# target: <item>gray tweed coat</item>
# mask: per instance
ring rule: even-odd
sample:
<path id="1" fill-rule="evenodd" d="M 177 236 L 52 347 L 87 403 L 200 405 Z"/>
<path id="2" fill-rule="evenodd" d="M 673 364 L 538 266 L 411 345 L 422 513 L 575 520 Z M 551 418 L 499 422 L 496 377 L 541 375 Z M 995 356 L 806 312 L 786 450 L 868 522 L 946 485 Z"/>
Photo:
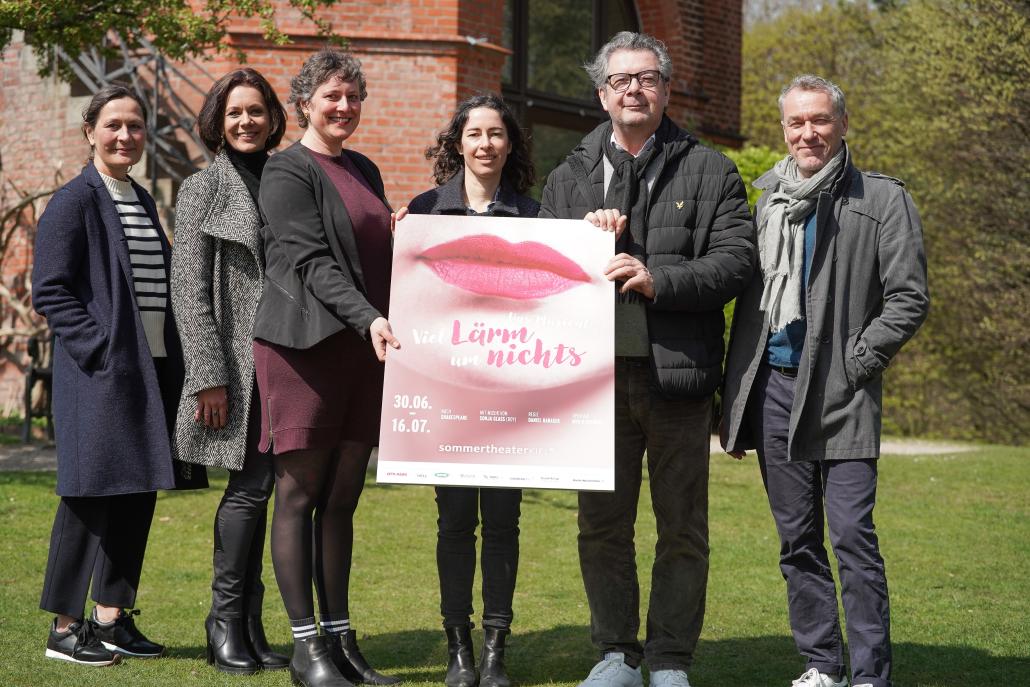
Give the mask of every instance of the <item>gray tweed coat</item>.
<path id="1" fill-rule="evenodd" d="M 252 336 L 254 317 L 262 289 L 264 267 L 260 235 L 261 223 L 256 205 L 228 157 L 220 152 L 209 167 L 185 179 L 177 197 L 171 272 L 171 301 L 183 344 L 185 381 L 176 421 L 173 446 L 176 457 L 187 462 L 239 470 L 243 468 L 254 375 Z M 230 414 L 225 428 L 216 431 L 194 421 L 196 394 L 204 389 L 226 385 Z"/>

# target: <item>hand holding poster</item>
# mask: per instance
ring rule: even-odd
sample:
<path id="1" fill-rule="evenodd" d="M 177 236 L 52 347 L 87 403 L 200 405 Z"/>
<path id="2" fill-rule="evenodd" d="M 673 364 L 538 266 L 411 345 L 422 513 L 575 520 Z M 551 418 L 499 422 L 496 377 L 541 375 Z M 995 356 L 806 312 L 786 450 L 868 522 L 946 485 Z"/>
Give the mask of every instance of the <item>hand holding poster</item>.
<path id="1" fill-rule="evenodd" d="M 397 226 L 389 318 L 402 349 L 388 351 L 377 476 L 379 482 L 508 487 L 534 487 L 613 490 L 613 291 L 602 270 L 614 252 L 614 236 L 580 221 L 411 214 Z"/>

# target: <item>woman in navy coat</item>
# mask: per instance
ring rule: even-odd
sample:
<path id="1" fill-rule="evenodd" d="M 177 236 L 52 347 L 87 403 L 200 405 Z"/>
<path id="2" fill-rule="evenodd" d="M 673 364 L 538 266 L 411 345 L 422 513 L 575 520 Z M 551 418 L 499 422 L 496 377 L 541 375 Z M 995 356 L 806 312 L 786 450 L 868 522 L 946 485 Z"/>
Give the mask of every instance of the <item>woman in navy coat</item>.
<path id="1" fill-rule="evenodd" d="M 33 304 L 55 334 L 53 396 L 58 458 L 57 493 L 61 498 L 55 519 L 40 607 L 55 615 L 45 651 L 48 657 L 89 665 L 111 665 L 123 655 L 146 657 L 161 655 L 163 647 L 146 639 L 134 625 L 133 608 L 158 489 L 174 489 L 177 479 L 203 478 L 202 468 L 182 465 L 183 474 L 175 475 L 168 433 L 182 385 L 182 354 L 167 293 L 167 269 L 171 253 L 151 196 L 128 177 L 128 171 L 142 156 L 146 138 L 144 103 L 132 90 L 115 84 L 98 92 L 84 111 L 83 131 L 91 147 L 90 161 L 81 174 L 55 193 L 40 220 L 35 245 Z M 83 613 L 90 582 L 96 607 L 87 619 Z"/>

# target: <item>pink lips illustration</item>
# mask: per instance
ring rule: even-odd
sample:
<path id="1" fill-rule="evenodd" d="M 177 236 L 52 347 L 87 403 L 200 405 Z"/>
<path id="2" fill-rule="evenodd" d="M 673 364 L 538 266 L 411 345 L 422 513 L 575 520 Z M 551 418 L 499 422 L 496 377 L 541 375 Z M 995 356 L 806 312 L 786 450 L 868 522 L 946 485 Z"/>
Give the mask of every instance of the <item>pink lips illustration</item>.
<path id="1" fill-rule="evenodd" d="M 474 235 L 428 248 L 418 256 L 444 281 L 454 286 L 477 294 L 518 299 L 536 299 L 559 293 L 590 281 L 590 277 L 575 263 L 548 246 L 534 242 L 512 243 L 493 235 Z"/>

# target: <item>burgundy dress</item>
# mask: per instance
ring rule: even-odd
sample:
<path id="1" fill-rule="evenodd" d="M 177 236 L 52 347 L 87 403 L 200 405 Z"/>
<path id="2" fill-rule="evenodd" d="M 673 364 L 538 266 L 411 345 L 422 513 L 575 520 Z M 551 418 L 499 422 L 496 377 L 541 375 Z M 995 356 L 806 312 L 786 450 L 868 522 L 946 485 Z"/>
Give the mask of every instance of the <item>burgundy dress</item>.
<path id="1" fill-rule="evenodd" d="M 378 444 L 383 384 L 383 366 L 376 357 L 371 343 L 349 327 L 306 349 L 289 348 L 258 339 L 254 342 L 255 366 L 259 384 L 264 396 L 261 411 L 262 437 L 260 450 L 271 448 L 276 455 L 296 450 L 333 448 L 345 440 Z M 392 257 L 389 209 L 376 195 L 355 165 L 345 156 L 331 156 L 307 150 L 327 174 L 343 200 L 352 224 L 369 304 L 385 316 L 388 312 Z"/>

